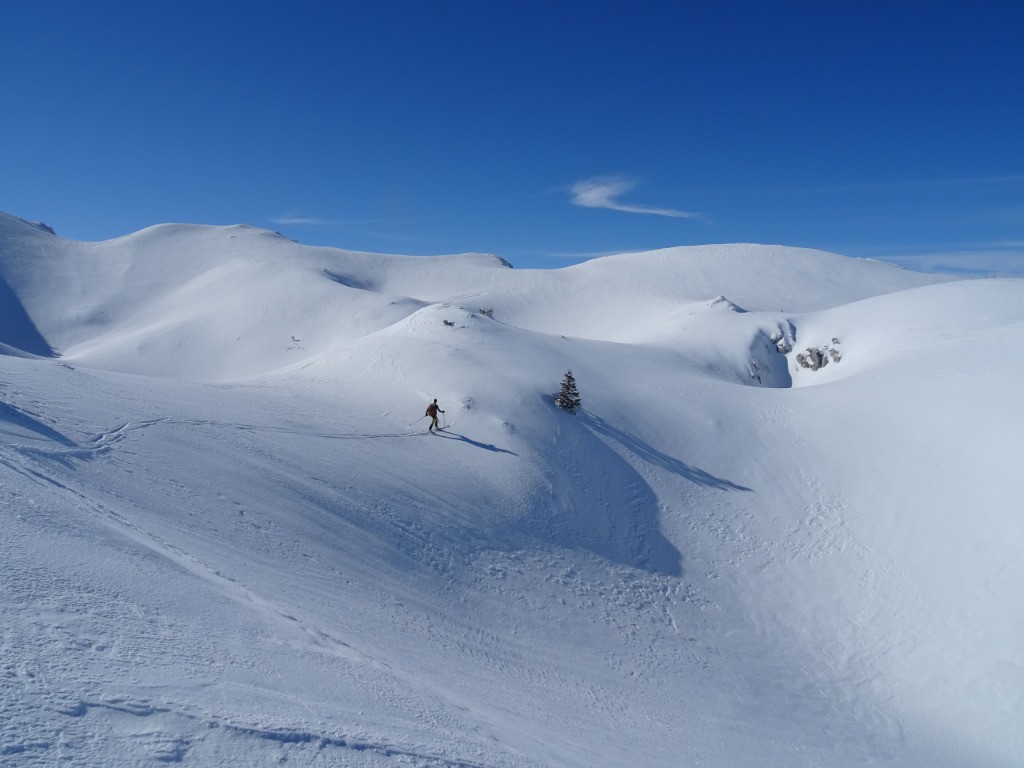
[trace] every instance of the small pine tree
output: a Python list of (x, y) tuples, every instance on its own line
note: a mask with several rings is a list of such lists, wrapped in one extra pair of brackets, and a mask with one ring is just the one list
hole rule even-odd
[(561, 386), (561, 391), (555, 398), (555, 404), (560, 408), (574, 414), (581, 404), (580, 396), (571, 370), (566, 373)]

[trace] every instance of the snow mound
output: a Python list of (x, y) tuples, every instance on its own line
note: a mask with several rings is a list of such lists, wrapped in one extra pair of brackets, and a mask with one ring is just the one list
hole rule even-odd
[[(796, 386), (822, 384), (853, 376), (861, 376), (878, 368), (903, 369), (916, 363), (952, 372), (960, 370), (982, 370), (1002, 365), (999, 354), (989, 361), (978, 360), (977, 350), (988, 347), (994, 340), (1001, 339), (1011, 348), (1015, 339), (1024, 337), (1024, 306), (1021, 302), (1023, 281), (1017, 279), (964, 281), (930, 286), (872, 298), (817, 313), (794, 317), (794, 345), (792, 370)], [(795, 363), (796, 355), (809, 350), (823, 350), (820, 369), (810, 370)]]

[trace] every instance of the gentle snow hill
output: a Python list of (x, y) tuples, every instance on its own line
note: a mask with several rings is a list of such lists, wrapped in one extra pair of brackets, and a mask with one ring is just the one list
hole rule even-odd
[(878, 368), (888, 368), (936, 358), (934, 373), (974, 376), (979, 382), (992, 378), (990, 369), (1002, 366), (1001, 354), (986, 363), (978, 359), (977, 350), (992, 344), (994, 334), (1005, 341), (1007, 351), (1013, 348), (1024, 317), (1024, 305), (1019, 304), (1023, 282), (1019, 279), (979, 279), (929, 286), (876, 297), (821, 312), (792, 316), (797, 349), (835, 347), (843, 357), (839, 364), (827, 365), (819, 371), (794, 370), (800, 374), (793, 380), (796, 385), (823, 384)]
[[(252, 227), (161, 226), (102, 244), (76, 243), (12, 217), (0, 217), (0, 627), (0, 760), (17, 766), (264, 765), (513, 768), (620, 766), (1006, 768), (1024, 763), (1023, 474), (1024, 280), (957, 281), (801, 249), (749, 245), (685, 248), (602, 259), (562, 270), (521, 272), (481, 254), (422, 259), (309, 248)], [(571, 367), (579, 383), (585, 409), (571, 417), (551, 405), (561, 377)], [(437, 396), (448, 431), (426, 435), (423, 408)], [(809, 346), (823, 352), (819, 371), (796, 362)]]
[(245, 227), (162, 225), (107, 242), (90, 244), (61, 239), (48, 230), (0, 213), (0, 293), (6, 291), (5, 328), (0, 343), (38, 355), (60, 354), (64, 359), (112, 370), (189, 379), (228, 380), (264, 373), (322, 353), (386, 327), (429, 304), (447, 303), (473, 311), (488, 309), (501, 322), (544, 333), (623, 342), (644, 341), (659, 333), (678, 334), (686, 325), (674, 322), (680, 313), (698, 314), (721, 293), (744, 310), (803, 312), (832, 307), (880, 294), (941, 281), (945, 278), (917, 274), (878, 262), (859, 261), (805, 249), (744, 245), (692, 247), (610, 257), (562, 270), (513, 270), (495, 257), (476, 255), (422, 258), (366, 254), (300, 245), (271, 232)]

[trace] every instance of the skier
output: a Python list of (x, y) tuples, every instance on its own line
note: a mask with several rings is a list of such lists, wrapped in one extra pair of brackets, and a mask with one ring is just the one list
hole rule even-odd
[(433, 431), (435, 428), (440, 429), (438, 425), (438, 418), (437, 416), (438, 412), (445, 413), (445, 411), (440, 409), (437, 403), (437, 399), (435, 398), (432, 403), (428, 405), (425, 415), (431, 417), (432, 421), (427, 431)]

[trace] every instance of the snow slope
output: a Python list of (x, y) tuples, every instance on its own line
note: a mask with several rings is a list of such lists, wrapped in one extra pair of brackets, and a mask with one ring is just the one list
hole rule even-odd
[[(249, 227), (160, 226), (106, 243), (77, 243), (0, 213), (0, 528), (4, 566), (0, 602), (0, 765), (202, 765), (509, 766), (1010, 766), (1024, 763), (1024, 639), (1020, 437), (1024, 280), (960, 282), (802, 249), (746, 245), (683, 248), (606, 258), (563, 270), (518, 272), (491, 255), (406, 258), (306, 247)], [(571, 417), (550, 405), (564, 371), (573, 369), (585, 410)], [(419, 415), (436, 396), (449, 430), (429, 436)], [(795, 361), (809, 347), (824, 349), (828, 364), (813, 372)]]

